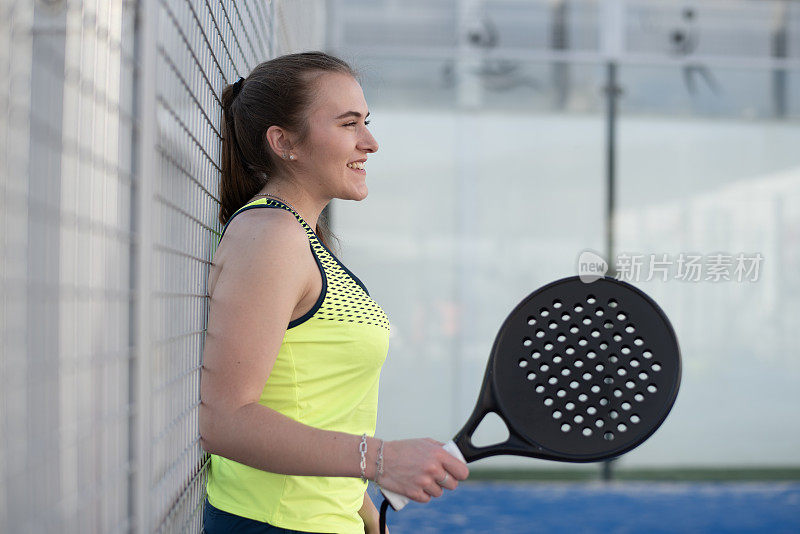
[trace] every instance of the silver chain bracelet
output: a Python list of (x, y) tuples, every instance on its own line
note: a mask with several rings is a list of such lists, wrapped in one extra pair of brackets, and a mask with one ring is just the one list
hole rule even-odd
[(379, 478), (384, 472), (383, 454), (384, 442), (382, 439), (380, 443), (376, 464), (376, 470), (375, 483), (379, 485)]
[(365, 470), (366, 468), (367, 436), (366, 434), (362, 434), (362, 439), (359, 445), (359, 450), (361, 458), (360, 463), (361, 476), (362, 482), (367, 482), (366, 474)]

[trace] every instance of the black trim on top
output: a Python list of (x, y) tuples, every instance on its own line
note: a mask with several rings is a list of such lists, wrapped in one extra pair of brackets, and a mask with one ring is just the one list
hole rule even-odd
[(331, 256), (346, 272), (365, 292), (369, 297), (369, 292), (366, 287), (355, 274), (350, 271), (335, 255), (332, 251), (330, 251), (326, 245), (318, 238), (317, 238), (319, 242)]
[(327, 278), (322, 264), (313, 249), (313, 245), (309, 241), (309, 245), (312, 255), (315, 259), (322, 278), (322, 286), (319, 297), (312, 308), (302, 316), (289, 322), (287, 330), (295, 327), (309, 320), (320, 308), (323, 302), (327, 292)]
[(224, 227), (222, 232), (220, 235), (220, 243), (222, 239), (227, 228), (232, 221), (238, 214), (248, 210), (257, 208), (262, 207), (271, 207), (264, 204), (259, 204), (255, 205), (251, 205), (241, 208), (235, 212), (227, 222)]
[(300, 215), (289, 206), (284, 203), (273, 198), (269, 198), (269, 200), (286, 207), (309, 227), (310, 230), (320, 244), (354, 281), (363, 289), (368, 297), (370, 295), (368, 290), (361, 280), (344, 265), (338, 258), (322, 241), (317, 235), (314, 230)]
[[(322, 286), (319, 297), (312, 308), (302, 316), (289, 322), (287, 330), (295, 327), (305, 322), (309, 319), (318, 311), (322, 304), (327, 293), (327, 277), (322, 264), (314, 250), (313, 245), (309, 240), (309, 249), (316, 262), (322, 278)], [(279, 206), (274, 206), (265, 203), (261, 204), (255, 204), (246, 206), (235, 212), (227, 222), (220, 237), (220, 243), (228, 226), (235, 216), (250, 209), (261, 208), (283, 209)], [(289, 211), (305, 222), (300, 215), (289, 208)], [(279, 204), (288, 208), (284, 203), (275, 201)], [(310, 227), (308, 223), (304, 223)], [(322, 244), (318, 238), (316, 239)]]

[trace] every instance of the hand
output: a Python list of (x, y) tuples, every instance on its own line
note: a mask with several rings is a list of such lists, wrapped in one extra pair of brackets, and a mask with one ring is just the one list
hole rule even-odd
[[(469, 472), (466, 464), (442, 449), (443, 443), (429, 438), (385, 442), (384, 451), (384, 473), (378, 480), (382, 487), (405, 496), (417, 502), (426, 503), (433, 497), (440, 497), (445, 489), (453, 490), (457, 488), (458, 481), (467, 479)], [(437, 482), (445, 481), (442, 485)]]

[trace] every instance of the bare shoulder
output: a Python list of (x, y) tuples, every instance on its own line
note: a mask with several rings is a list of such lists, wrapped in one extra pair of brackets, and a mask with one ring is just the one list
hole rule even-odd
[(243, 212), (233, 219), (226, 230), (222, 243), (228, 248), (242, 252), (256, 244), (268, 243), (273, 246), (295, 248), (300, 244), (307, 245), (308, 241), (307, 235), (293, 214), (283, 209), (264, 209), (251, 209)]
[(258, 271), (265, 269), (272, 271), (283, 271), (302, 263), (301, 260), (308, 254), (309, 244), (307, 235), (293, 214), (283, 209), (271, 209), (263, 208), (244, 211), (235, 217), (225, 230), (224, 237), (214, 255), (209, 280), (209, 294), (213, 292), (222, 271)]

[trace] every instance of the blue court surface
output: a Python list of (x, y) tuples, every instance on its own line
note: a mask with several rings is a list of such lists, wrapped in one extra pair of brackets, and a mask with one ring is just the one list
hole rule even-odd
[[(391, 534), (430, 533), (562, 533), (785, 533), (800, 534), (800, 482), (732, 483), (632, 482), (551, 483), (468, 482), (461, 484), (457, 490), (427, 504), (411, 503), (400, 512), (388, 511), (388, 524)], [(370, 488), (370, 494), (378, 508), (383, 499)]]

